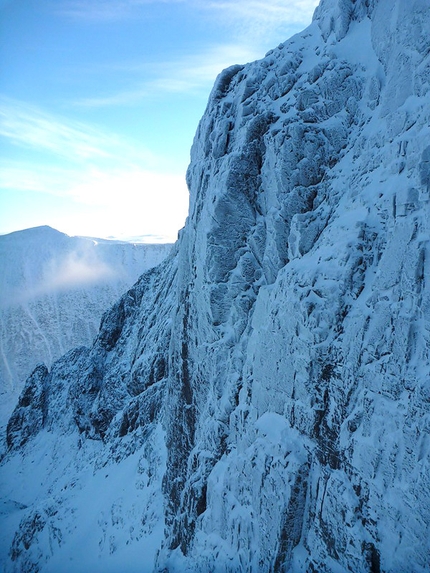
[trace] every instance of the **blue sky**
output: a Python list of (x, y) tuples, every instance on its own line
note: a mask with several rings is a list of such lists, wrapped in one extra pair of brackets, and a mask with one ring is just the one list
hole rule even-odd
[(126, 238), (145, 236), (147, 241), (173, 241), (185, 220), (188, 204), (185, 176), (192, 140), (215, 78), (223, 68), (236, 63), (244, 63), (263, 57), (266, 52), (310, 24), (317, 0), (0, 0), (0, 234), (46, 224), (72, 235)]

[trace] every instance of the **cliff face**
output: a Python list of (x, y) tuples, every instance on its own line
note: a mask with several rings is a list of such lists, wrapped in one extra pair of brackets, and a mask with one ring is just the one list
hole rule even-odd
[[(264, 572), (272, 571), (365, 572), (428, 571), (430, 511), (429, 258), (430, 124), (430, 10), (427, 0), (322, 0), (310, 27), (253, 64), (228, 68), (218, 77), (195, 139), (187, 178), (190, 191), (190, 216), (170, 259), (143, 277), (106, 316), (92, 348), (74, 350), (48, 370), (40, 367), (29, 379), (9, 423), (1, 486), (5, 494), (3, 557), (6, 571), (113, 571), (119, 562), (123, 571)], [(31, 485), (36, 461), (39, 485)], [(75, 552), (85, 532), (85, 551)]]

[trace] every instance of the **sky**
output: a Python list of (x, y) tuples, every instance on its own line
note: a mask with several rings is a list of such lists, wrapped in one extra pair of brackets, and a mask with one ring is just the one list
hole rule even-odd
[(184, 224), (188, 208), (188, 193), (184, 179), (193, 138), (217, 75), (225, 68), (236, 63), (242, 64), (264, 57), (265, 53), (309, 25), (318, 0), (0, 0), (0, 234), (46, 224), (68, 234), (149, 242), (173, 242)]

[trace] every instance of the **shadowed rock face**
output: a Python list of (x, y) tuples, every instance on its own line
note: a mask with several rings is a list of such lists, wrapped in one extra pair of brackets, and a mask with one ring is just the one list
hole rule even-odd
[[(71, 553), (76, 536), (71, 515), (77, 515), (91, 524), (90, 555), (106, 565), (119, 556), (124, 571), (135, 570), (128, 549), (136, 547), (149, 571), (237, 572), (292, 571), (425, 571), (428, 567), (430, 413), (429, 366), (429, 209), (428, 184), (430, 97), (430, 9), (426, 1), (322, 1), (311, 26), (255, 63), (228, 68), (218, 78), (196, 136), (187, 177), (190, 190), (190, 214), (171, 258), (142, 277), (105, 316), (99, 334), (90, 350), (79, 349), (55, 363), (49, 373), (41, 367), (31, 376), (8, 426), (8, 452), (3, 460), (4, 483), (19, 458), (24, 470), (15, 487), (7, 486), (8, 498), (28, 507), (11, 506), (6, 521), (11, 557), (3, 559), (10, 571), (24, 565), (47, 572)], [(22, 500), (18, 494), (37, 451), (45, 442), (54, 443), (44, 462), (50, 473), (43, 488)], [(103, 511), (81, 502), (103, 475)], [(69, 444), (70, 461), (59, 461), (58, 444)], [(116, 492), (126, 481), (131, 498)], [(74, 493), (62, 486), (67, 478), (74, 480)], [(82, 555), (83, 568), (91, 559)]]

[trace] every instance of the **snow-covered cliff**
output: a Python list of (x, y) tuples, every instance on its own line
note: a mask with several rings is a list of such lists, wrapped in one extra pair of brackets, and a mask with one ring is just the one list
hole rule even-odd
[(156, 265), (166, 257), (171, 249), (171, 245), (155, 244), (134, 244), (117, 241), (71, 237), (46, 226), (29, 229), (0, 236), (0, 412), (0, 426), (3, 427), (16, 404), (25, 380), (39, 362), (44, 362), (48, 367), (68, 350), (80, 345), (90, 345), (98, 330), (102, 315), (137, 279), (144, 271)]
[(7, 446), (0, 477), (3, 496), (2, 561), (5, 571), (82, 572), (86, 571), (231, 572), (424, 572), (430, 569), (430, 388), (429, 377), (430, 291), (429, 286), (430, 92), (430, 6), (427, 0), (322, 0), (311, 26), (255, 63), (228, 68), (218, 78), (194, 141), (188, 177), (190, 204), (188, 221), (170, 258), (147, 274), (106, 314), (92, 349), (75, 349), (48, 369), (41, 365), (29, 379), (8, 425)]

